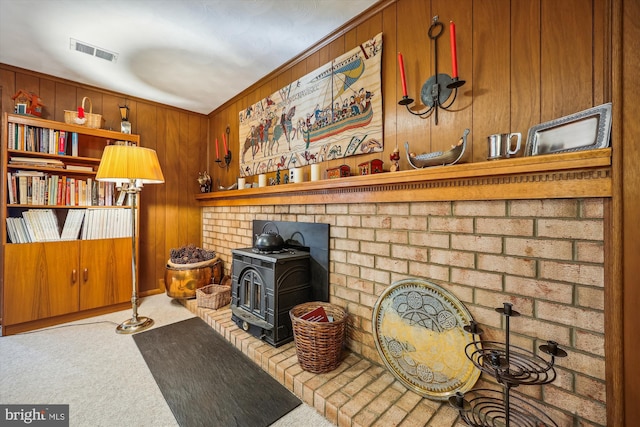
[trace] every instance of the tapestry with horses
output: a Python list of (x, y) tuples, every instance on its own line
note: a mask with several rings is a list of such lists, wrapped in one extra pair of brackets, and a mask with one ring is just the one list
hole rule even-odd
[(296, 167), (361, 154), (383, 151), (381, 71), (382, 37), (381, 33), (376, 36), (314, 71), (284, 87), (275, 93), (242, 110), (239, 115), (240, 152), (239, 157), (241, 175), (248, 176)]

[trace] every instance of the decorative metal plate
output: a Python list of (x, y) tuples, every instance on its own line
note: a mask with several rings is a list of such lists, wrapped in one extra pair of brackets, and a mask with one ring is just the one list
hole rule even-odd
[(610, 140), (612, 104), (607, 103), (574, 114), (534, 126), (529, 129), (524, 155), (528, 156), (604, 148), (608, 147)]
[(406, 279), (394, 283), (386, 289), (376, 302), (373, 314), (373, 333), (377, 349), (388, 369), (407, 387), (428, 398), (439, 400), (444, 400), (458, 392), (466, 392), (473, 387), (481, 373), (465, 355), (465, 346), (473, 341), (473, 336), (462, 329), (471, 322), (472, 317), (464, 305), (453, 295), (438, 285), (419, 279)]

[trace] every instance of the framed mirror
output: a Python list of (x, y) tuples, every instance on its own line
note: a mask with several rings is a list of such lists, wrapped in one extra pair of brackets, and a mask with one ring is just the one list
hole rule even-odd
[(609, 147), (611, 126), (611, 102), (596, 107), (531, 127), (528, 132), (524, 155), (529, 156), (604, 148)]

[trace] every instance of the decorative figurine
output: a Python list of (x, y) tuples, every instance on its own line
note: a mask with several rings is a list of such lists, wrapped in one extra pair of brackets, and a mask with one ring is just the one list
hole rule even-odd
[(383, 172), (383, 161), (379, 159), (374, 159), (367, 162), (360, 163), (358, 166), (360, 175), (365, 175), (381, 173)]
[(327, 178), (330, 179), (334, 179), (351, 176), (350, 175), (350, 167), (347, 165), (343, 165), (328, 169), (327, 170)]
[(390, 155), (391, 164), (390, 169), (391, 172), (399, 171), (400, 170), (399, 163), (400, 158), (399, 149), (396, 143), (396, 146), (393, 151)]
[(201, 193), (207, 193), (211, 191), (212, 181), (212, 180), (208, 172), (204, 171), (205, 172), (200, 172), (198, 178), (198, 182), (200, 185), (200, 189)]

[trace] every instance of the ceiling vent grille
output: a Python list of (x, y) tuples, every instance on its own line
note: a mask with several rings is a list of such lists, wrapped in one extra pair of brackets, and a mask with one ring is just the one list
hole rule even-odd
[(119, 54), (88, 44), (88, 43), (79, 41), (75, 39), (71, 38), (70, 41), (70, 49), (112, 62), (116, 62)]

